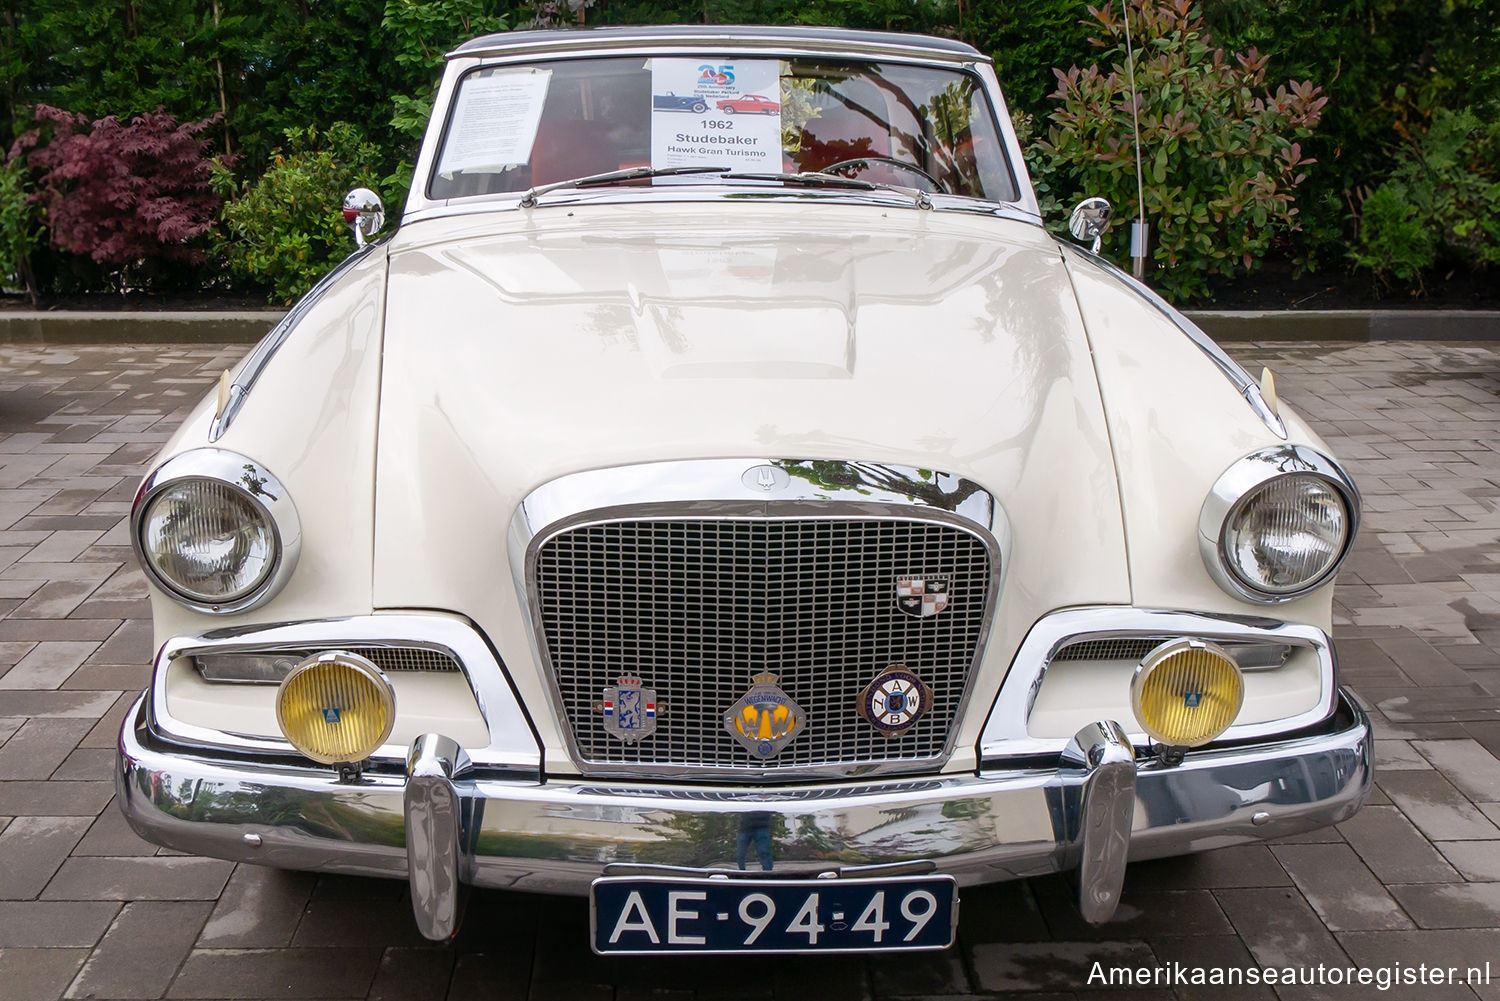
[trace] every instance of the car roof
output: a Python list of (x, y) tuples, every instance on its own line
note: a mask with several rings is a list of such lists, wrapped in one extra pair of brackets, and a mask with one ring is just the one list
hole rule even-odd
[(819, 51), (828, 50), (885, 55), (906, 55), (953, 61), (990, 61), (988, 57), (964, 42), (932, 36), (826, 27), (729, 25), (658, 25), (549, 30), (531, 30), (494, 33), (470, 40), (449, 53), (449, 58), (509, 54), (528, 51), (632, 48), (657, 43), (676, 45), (700, 42), (723, 46)]

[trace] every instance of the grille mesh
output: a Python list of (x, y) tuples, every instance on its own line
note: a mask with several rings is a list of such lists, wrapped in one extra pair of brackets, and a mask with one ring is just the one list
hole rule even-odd
[[(535, 556), (533, 591), (556, 687), (585, 771), (619, 773), (708, 769), (724, 774), (857, 770), (876, 763), (898, 771), (940, 759), (977, 655), (990, 579), (989, 554), (978, 536), (945, 523), (884, 519), (784, 519), (634, 520), (581, 526), (548, 539)], [(723, 714), (764, 670), (777, 675), (779, 685), (806, 711), (806, 729), (769, 762), (754, 758), (722, 727)], [(884, 738), (856, 710), (857, 697), (880, 670), (903, 663), (933, 690), (933, 708), (901, 738)], [(605, 732), (599, 707), (604, 689), (623, 676), (640, 677), (659, 699), (655, 734), (629, 744)], [(895, 604), (897, 576), (948, 576), (950, 604), (941, 614), (920, 618), (902, 613)]]
[(450, 672), (459, 670), (458, 664), (452, 656), (442, 651), (412, 647), (347, 647), (348, 652), (367, 658), (383, 671), (429, 671)]

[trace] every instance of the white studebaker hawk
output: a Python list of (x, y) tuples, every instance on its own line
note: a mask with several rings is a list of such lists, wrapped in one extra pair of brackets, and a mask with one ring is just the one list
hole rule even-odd
[[(361, 189), (344, 204), (360, 245), (188, 417), (138, 491), (131, 524), (155, 609), (155, 675), (121, 731), (118, 800), (137, 833), (172, 849), (274, 866), (406, 878), (421, 931), (439, 941), (455, 934), (467, 885), (590, 896), (595, 950), (616, 953), (937, 949), (952, 943), (961, 886), (1073, 870), (1084, 917), (1105, 922), (1118, 904), (1126, 862), (1281, 836), (1347, 819), (1371, 788), (1371, 724), (1339, 684), (1330, 632), (1332, 580), (1359, 522), (1359, 493), (1314, 431), (1177, 312), (1091, 252), (1047, 234), (988, 58), (954, 40), (834, 30), (675, 27), (498, 34), (452, 52), (398, 229), (379, 241), (380, 202)], [(1075, 213), (1075, 236), (1094, 238), (1108, 209), (1092, 200)]]

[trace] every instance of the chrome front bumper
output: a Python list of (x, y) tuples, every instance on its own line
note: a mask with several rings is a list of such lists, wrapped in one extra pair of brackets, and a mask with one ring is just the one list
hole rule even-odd
[(777, 874), (806, 876), (919, 862), (971, 885), (1076, 868), (1080, 874), (1080, 907), (1091, 921), (1107, 920), (1117, 903), (1125, 862), (1191, 852), (1296, 833), (1342, 821), (1357, 811), (1372, 784), (1373, 744), (1369, 720), (1342, 692), (1333, 722), (1308, 736), (1191, 753), (1175, 768), (1136, 758), (1117, 723), (1090, 724), (1049, 767), (986, 768), (979, 773), (867, 784), (749, 789), (601, 784), (578, 780), (528, 780), (488, 774), (471, 766), (460, 747), (433, 734), (414, 743), (404, 774), (367, 772), (357, 784), (341, 784), (331, 771), (211, 755), (165, 742), (151, 731), (144, 696), (122, 728), (117, 800), (136, 833), (156, 843), (191, 853), (283, 867), (410, 879), (418, 922), (429, 937), (443, 939), (455, 931), (462, 884), (581, 895), (598, 875), (662, 866), (702, 872), (760, 866), (741, 831), (770, 822), (772, 867)]

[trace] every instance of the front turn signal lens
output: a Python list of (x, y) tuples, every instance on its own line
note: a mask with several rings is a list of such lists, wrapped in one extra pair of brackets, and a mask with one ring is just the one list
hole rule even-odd
[(395, 717), (395, 695), (390, 683), (371, 660), (345, 652), (326, 652), (302, 661), (283, 678), (276, 696), (276, 715), (283, 733), (299, 752), (320, 763), (333, 765), (361, 763), (386, 741), (392, 731)]
[(1190, 748), (1205, 745), (1219, 736), (1234, 722), (1244, 702), (1244, 683), (1239, 665), (1224, 649), (1213, 643), (1194, 639), (1176, 639), (1160, 645), (1144, 658), (1131, 680), (1132, 708), (1145, 733), (1168, 748)]

